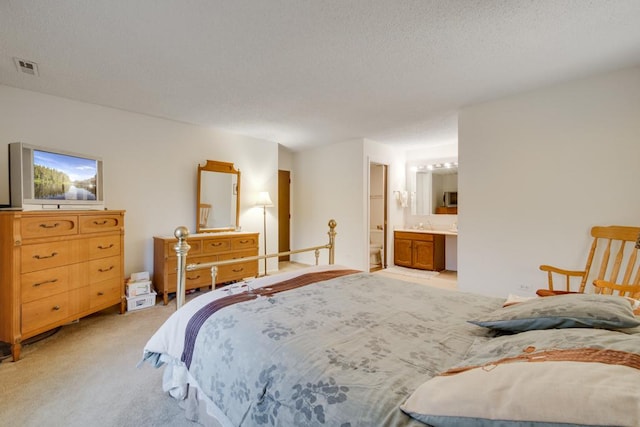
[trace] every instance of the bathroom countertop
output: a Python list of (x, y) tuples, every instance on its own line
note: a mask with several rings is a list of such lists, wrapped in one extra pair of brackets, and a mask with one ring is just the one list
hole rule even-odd
[(439, 234), (456, 236), (458, 235), (458, 231), (457, 230), (447, 229), (423, 229), (403, 228), (401, 229), (395, 229), (394, 231), (414, 232), (418, 233), (435, 234)]

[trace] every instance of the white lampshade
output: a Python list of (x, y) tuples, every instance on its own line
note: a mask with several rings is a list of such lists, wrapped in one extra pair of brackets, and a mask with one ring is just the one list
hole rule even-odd
[(255, 204), (256, 206), (267, 207), (273, 207), (273, 203), (270, 197), (269, 192), (265, 191), (263, 192), (259, 192), (259, 194)]

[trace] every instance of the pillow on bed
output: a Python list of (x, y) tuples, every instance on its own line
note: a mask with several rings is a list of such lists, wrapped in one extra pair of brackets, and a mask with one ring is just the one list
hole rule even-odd
[(574, 328), (579, 327), (613, 329), (628, 328), (639, 326), (640, 322), (634, 315), (631, 304), (627, 299), (618, 296), (591, 294), (569, 294), (550, 297), (538, 298), (501, 308), (480, 319), (471, 320), (468, 322), (481, 326), (501, 331), (520, 332), (531, 330), (558, 328)]
[[(640, 426), (640, 400), (638, 396), (638, 384), (640, 380), (640, 336), (600, 329), (552, 329), (531, 331), (495, 338), (476, 340), (467, 354), (467, 358), (448, 371), (458, 373), (437, 376), (420, 385), (400, 408), (415, 419), (433, 426), (544, 426), (603, 425)], [(597, 363), (612, 360), (622, 364)], [(589, 356), (584, 356), (590, 350), (597, 350)], [(543, 355), (552, 353), (545, 362)]]
[(626, 298), (631, 304), (633, 312), (636, 316), (640, 316), (640, 300), (631, 298), (629, 297), (623, 297)]
[(529, 355), (546, 349), (559, 350), (584, 349), (612, 350), (627, 353), (634, 354), (640, 364), (640, 334), (627, 334), (628, 329), (623, 332), (603, 329), (583, 328), (566, 328), (562, 329), (534, 330), (521, 333), (490, 338), (477, 338), (467, 351), (464, 360), (455, 365), (452, 369), (456, 371), (469, 367), (475, 367), (489, 365), (501, 359), (513, 359), (523, 355)]
[(454, 426), (458, 427), (475, 426), (574, 426), (597, 425), (640, 426), (640, 400), (638, 396), (638, 385), (640, 381), (640, 370), (626, 366), (581, 362), (524, 362), (498, 365), (490, 369), (477, 368), (449, 376), (436, 376), (418, 387), (401, 408), (408, 415), (424, 423), (437, 427)]

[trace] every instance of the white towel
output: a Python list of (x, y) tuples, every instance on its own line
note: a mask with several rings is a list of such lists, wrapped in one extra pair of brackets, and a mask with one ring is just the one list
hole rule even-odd
[(401, 202), (401, 207), (408, 207), (408, 195), (407, 191), (402, 191), (400, 200)]

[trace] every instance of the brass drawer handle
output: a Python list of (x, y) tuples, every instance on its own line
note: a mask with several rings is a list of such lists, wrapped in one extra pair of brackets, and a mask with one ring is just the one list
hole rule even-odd
[(61, 309), (62, 308), (58, 305), (54, 306), (52, 309), (53, 311), (57, 311)]
[(54, 252), (50, 255), (46, 256), (39, 255), (35, 255), (32, 257), (39, 260), (51, 258), (59, 254), (56, 252)]
[(99, 296), (103, 296), (104, 294), (105, 293), (101, 291), (96, 294)]
[(109, 244), (111, 245), (107, 246), (98, 245), (98, 249), (102, 249), (101, 250), (105, 249), (109, 249), (115, 246), (113, 245), (115, 244)]
[(107, 220), (99, 221), (95, 220), (94, 219), (93, 224), (97, 226), (105, 225), (109, 222)]
[(113, 269), (114, 267), (113, 265), (111, 266), (110, 267), (106, 269), (101, 269), (103, 268), (98, 269), (99, 272), (107, 272)]
[(49, 225), (44, 223), (40, 223), (42, 224), (39, 224), (39, 227), (48, 229), (55, 228), (59, 226), (59, 223), (54, 223), (53, 225)]
[(220, 242), (213, 242), (215, 243), (211, 243), (211, 246), (217, 247), (222, 245), (224, 243)]
[(241, 240), (240, 243), (243, 244), (250, 243), (250, 240)]
[(244, 268), (242, 267), (238, 269), (234, 269), (231, 271), (238, 273), (236, 272), (240, 272), (244, 270)]
[(195, 277), (187, 277), (187, 280), (198, 280), (200, 277), (200, 275), (199, 275)]
[(51, 283), (55, 283), (59, 280), (57, 279), (51, 279), (53, 280), (42, 281), (44, 282), (34, 283), (33, 285), (34, 287), (38, 287), (45, 284)]

